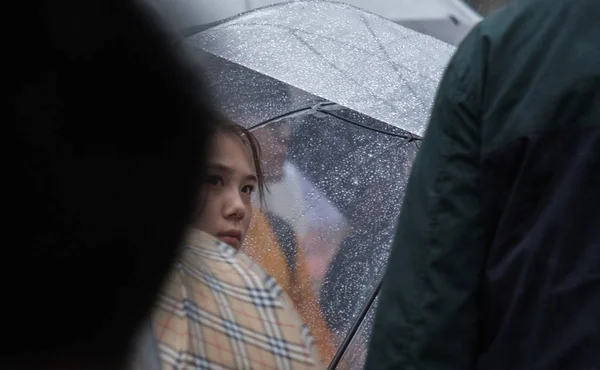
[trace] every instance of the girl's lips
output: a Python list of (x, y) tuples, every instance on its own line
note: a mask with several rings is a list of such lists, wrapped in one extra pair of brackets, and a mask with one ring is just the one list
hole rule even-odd
[(227, 244), (235, 248), (239, 248), (239, 247), (241, 243), (241, 239), (242, 233), (236, 230), (220, 233), (217, 235), (218, 239)]
[(220, 236), (219, 239), (223, 242), (233, 247), (239, 247), (239, 242), (240, 242), (238, 238), (229, 236)]

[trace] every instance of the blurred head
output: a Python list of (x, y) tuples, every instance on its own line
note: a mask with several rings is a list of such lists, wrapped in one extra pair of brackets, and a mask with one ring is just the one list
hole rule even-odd
[[(156, 295), (169, 271), (193, 214), (200, 179), (204, 177), (206, 150), (212, 138), (213, 117), (203, 84), (179, 47), (139, 2), (111, 0), (86, 4), (73, 0), (41, 2), (15, 2), (15, 14), (30, 14), (31, 27), (7, 41), (9, 75), (2, 83), (9, 96), (1, 103), (11, 157), (5, 167), (7, 181), (5, 211), (12, 216), (5, 235), (8, 240), (18, 240), (18, 247), (4, 249), (2, 259), (5, 263), (0, 272), (4, 295), (14, 304), (3, 305), (3, 316), (11, 318), (3, 328), (8, 339), (0, 351), (0, 369), (126, 369), (140, 325), (149, 317)], [(18, 261), (26, 265), (21, 271), (25, 279), (16, 280), (9, 266)], [(31, 39), (37, 39), (35, 50), (26, 46)]]
[(264, 170), (265, 182), (270, 183), (281, 181), (284, 175), (284, 165), (287, 157), (288, 144), (291, 132), (288, 123), (273, 123), (257, 130), (254, 135), (261, 144), (262, 150), (262, 162)]
[(257, 140), (250, 132), (241, 126), (223, 119), (210, 146), (206, 174), (200, 192), (200, 210), (194, 224), (199, 229), (238, 249), (240, 248), (248, 230), (253, 212), (252, 197), (256, 190), (261, 200), (264, 195), (264, 181), (260, 161), (260, 148)]

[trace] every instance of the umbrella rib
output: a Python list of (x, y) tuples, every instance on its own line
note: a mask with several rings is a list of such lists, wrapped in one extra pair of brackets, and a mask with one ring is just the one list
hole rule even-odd
[[(408, 134), (410, 135), (405, 135), (397, 134), (382, 130), (377, 129), (367, 126), (325, 110), (319, 110), (317, 106), (317, 111), (323, 114), (325, 114), (359, 127), (379, 133), (395, 137), (398, 137), (410, 143), (415, 143), (416, 149), (420, 147), (416, 144), (423, 139), (416, 135)], [(297, 109), (287, 113), (261, 122), (249, 128), (250, 132), (282, 119), (302, 112), (308, 112), (315, 111), (315, 106), (309, 106)], [(304, 217), (308, 211), (315, 207), (317, 202), (325, 196), (322, 192), (315, 200), (315, 203), (306, 207), (302, 212), (302, 217)], [(381, 151), (373, 156), (367, 163), (370, 163), (375, 160), (386, 151), (387, 147), (381, 149)], [(349, 161), (353, 160), (360, 154), (356, 151), (346, 158)], [(317, 105), (322, 107), (323, 106), (338, 105), (337, 103), (327, 102), (323, 102)], [(340, 184), (343, 180), (340, 179), (333, 184)]]
[(338, 115), (327, 110), (319, 109), (326, 106), (340, 105), (332, 102), (322, 102), (316, 105), (302, 107), (260, 122), (249, 128), (250, 132), (283, 119), (300, 114), (300, 113), (309, 114), (317, 112), (327, 115), (359, 127), (375, 132), (389, 136), (396, 137), (406, 140), (410, 142), (423, 140), (420, 136), (411, 133), (405, 130), (408, 134), (401, 134), (395, 133), (385, 130), (379, 129), (362, 124), (348, 118)]
[(355, 335), (361, 328), (365, 318), (368, 314), (379, 294), (383, 283), (384, 274), (382, 273), (377, 281), (374, 289), (370, 293), (357, 317), (336, 353), (328, 366), (327, 370), (331, 370), (336, 369), (339, 363), (345, 354), (350, 345), (351, 345)]
[(354, 121), (331, 112), (319, 110), (319, 112), (336, 118), (343, 121), (375, 132), (387, 135), (404, 139), (410, 142), (421, 140), (421, 138), (416, 135), (410, 133), (406, 134), (398, 134), (368, 126)]
[[(293, 116), (300, 115), (304, 115), (300, 113), (308, 114), (315, 109), (315, 105), (310, 105), (312, 106), (307, 106), (293, 110), (277, 116), (268, 119), (260, 122), (249, 128), (249, 131), (253, 131), (262, 127), (278, 121), (282, 119), (289, 118)], [(323, 106), (327, 106), (338, 105), (337, 103), (329, 102), (321, 102), (320, 105)]]

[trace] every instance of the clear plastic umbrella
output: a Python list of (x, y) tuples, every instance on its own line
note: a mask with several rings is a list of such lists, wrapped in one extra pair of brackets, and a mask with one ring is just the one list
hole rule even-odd
[(395, 24), (381, 17), (341, 3), (298, 1), (263, 8), (229, 20), (190, 37), (190, 42), (198, 48), (312, 94), (337, 103), (358, 112), (417, 134), (423, 134), (426, 119), (419, 119), (427, 116), (439, 79), (454, 48), (438, 40)]
[[(409, 171), (425, 128), (438, 83), (455, 48), (438, 40), (403, 27), (381, 17), (341, 3), (299, 1), (259, 9), (225, 21), (191, 36), (187, 40), (201, 58), (216, 101), (225, 115), (251, 129), (263, 146), (265, 170), (271, 191), (267, 197), (267, 211), (274, 213), (293, 227), (300, 241), (298, 247), (303, 253), (290, 259), (305, 258), (310, 277), (304, 281), (296, 281), (290, 288), (290, 296), (307, 284), (320, 299), (320, 307), (308, 314), (323, 317), (339, 350), (335, 365), (351, 341), (353, 356), (359, 356), (370, 333), (369, 321), (362, 322), (370, 308), (387, 259), (395, 221), (399, 212)], [(360, 367), (362, 362), (354, 358), (351, 367)]]

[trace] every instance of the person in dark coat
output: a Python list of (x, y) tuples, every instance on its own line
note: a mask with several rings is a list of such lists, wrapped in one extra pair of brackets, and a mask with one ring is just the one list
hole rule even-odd
[(600, 368), (600, 26), (600, 1), (525, 0), (514, 2), (480, 23), (462, 43), (446, 70), (432, 112), (431, 121), (413, 167), (381, 293), (366, 369), (436, 369), (587, 370)]
[(0, 353), (0, 369), (126, 369), (138, 334), (149, 314), (156, 294), (175, 255), (195, 205), (198, 188), (203, 174), (206, 142), (211, 138), (212, 114), (202, 87), (191, 67), (174, 48), (171, 36), (158, 23), (158, 18), (136, 1), (34, 1), (7, 3), (2, 13), (8, 17), (2, 25), (10, 27), (3, 42), (3, 147), (6, 151), (3, 169), (3, 208), (4, 216), (2, 268), (0, 274), (2, 289), (3, 344)]

